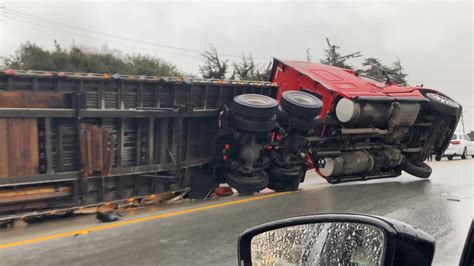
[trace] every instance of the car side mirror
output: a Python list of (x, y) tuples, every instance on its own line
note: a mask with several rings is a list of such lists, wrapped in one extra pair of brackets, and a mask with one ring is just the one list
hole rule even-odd
[(462, 266), (470, 266), (474, 265), (474, 219), (471, 223), (471, 226), (466, 240), (461, 259), (459, 265)]
[(355, 214), (320, 214), (286, 219), (261, 225), (246, 231), (239, 236), (238, 250), (239, 265), (431, 265), (435, 247), (434, 239), (426, 233), (407, 224), (386, 218), (374, 216)]

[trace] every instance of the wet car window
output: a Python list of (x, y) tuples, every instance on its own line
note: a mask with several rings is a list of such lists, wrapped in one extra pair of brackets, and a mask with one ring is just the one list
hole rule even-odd
[(254, 237), (251, 242), (252, 262), (253, 265), (381, 265), (385, 245), (384, 234), (382, 230), (376, 227), (364, 224), (352, 223), (323, 223), (319, 224), (309, 224), (287, 227), (269, 231), (263, 233)]

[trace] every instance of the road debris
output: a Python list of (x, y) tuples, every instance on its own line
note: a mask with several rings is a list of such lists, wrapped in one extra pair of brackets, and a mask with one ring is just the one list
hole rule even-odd
[(106, 213), (98, 212), (96, 218), (103, 222), (111, 222), (118, 221), (122, 215), (120, 213), (116, 212), (112, 212)]
[(450, 201), (454, 201), (458, 202), (462, 201), (459, 199), (449, 198), (446, 200)]

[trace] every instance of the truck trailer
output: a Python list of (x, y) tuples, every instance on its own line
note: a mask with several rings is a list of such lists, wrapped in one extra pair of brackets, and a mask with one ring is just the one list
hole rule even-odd
[(45, 209), (63, 209), (141, 197), (168, 191), (179, 191), (190, 188), (194, 176), (212, 175), (211, 162), (215, 161), (215, 146), (219, 133), (219, 114), (223, 106), (231, 106), (235, 96), (249, 93), (265, 95), (276, 99), (277, 86), (269, 82), (259, 82), (195, 79), (60, 72), (5, 70), (0, 72), (0, 215), (7, 215)]

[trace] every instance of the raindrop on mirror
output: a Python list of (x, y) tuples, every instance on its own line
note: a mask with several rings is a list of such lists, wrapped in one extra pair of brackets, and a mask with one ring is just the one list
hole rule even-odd
[(286, 227), (264, 232), (254, 237), (251, 242), (252, 265), (320, 265), (324, 266), (333, 265), (352, 265), (356, 266), (369, 265), (382, 265), (382, 261), (385, 244), (384, 232), (380, 228), (370, 225), (358, 223), (335, 222), (333, 223), (326, 223), (308, 224)]

